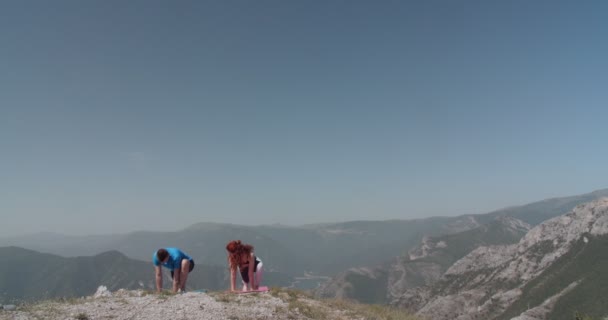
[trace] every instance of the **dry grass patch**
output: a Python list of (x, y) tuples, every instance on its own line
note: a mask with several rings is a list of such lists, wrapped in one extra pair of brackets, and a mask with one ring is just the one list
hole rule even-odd
[(240, 302), (235, 294), (227, 292), (213, 292), (208, 294), (218, 302), (225, 303)]
[(302, 298), (313, 299), (312, 295), (303, 291), (287, 288), (286, 289), (280, 288), (271, 288), (270, 293), (273, 297), (275, 297), (279, 298), (284, 301), (289, 303), (290, 302), (295, 301)]
[(355, 319), (360, 320), (422, 320), (421, 318), (414, 316), (403, 310), (381, 305), (367, 305), (345, 300), (325, 299), (320, 300), (316, 299), (306, 292), (292, 289), (284, 289), (272, 288), (270, 292), (271, 295), (280, 299), (287, 303), (289, 313), (287, 319), (300, 319), (299, 315), (306, 317), (308, 319), (319, 320), (323, 319), (332, 320), (351, 320)]
[(323, 306), (314, 304), (312, 301), (300, 300), (291, 300), (288, 305), (288, 309), (293, 312), (300, 314), (310, 319), (319, 320), (330, 319), (329, 314), (329, 310)]
[(345, 315), (351, 318), (361, 318), (367, 320), (424, 320), (412, 315), (404, 310), (399, 309), (387, 306), (361, 304), (344, 300), (326, 300), (327, 303), (334, 308), (345, 311)]
[(29, 304), (24, 304), (19, 307), (20, 310), (29, 314), (30, 317), (34, 319), (41, 320), (46, 319), (50, 317), (65, 317), (65, 312), (60, 309), (61, 302), (58, 302), (58, 300), (47, 300)]

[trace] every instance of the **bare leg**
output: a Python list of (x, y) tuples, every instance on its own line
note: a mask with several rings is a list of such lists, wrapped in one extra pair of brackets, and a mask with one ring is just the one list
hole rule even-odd
[(179, 269), (174, 269), (173, 279), (172, 290), (175, 294), (176, 293), (178, 292), (181, 278), (181, 273)]
[(190, 261), (186, 259), (183, 259), (181, 265), (180, 287), (181, 291), (185, 291), (185, 288), (189, 272), (190, 266)]

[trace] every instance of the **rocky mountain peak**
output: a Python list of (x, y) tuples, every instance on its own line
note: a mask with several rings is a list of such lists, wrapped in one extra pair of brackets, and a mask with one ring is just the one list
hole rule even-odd
[(572, 212), (549, 220), (532, 229), (520, 242), (520, 249), (524, 250), (537, 243), (543, 241), (558, 241), (568, 243), (579, 238), (585, 233), (596, 235), (608, 234), (608, 198), (602, 198), (586, 204), (578, 205)]
[[(506, 319), (502, 313), (513, 314), (518, 307), (512, 307), (532, 291), (526, 284), (541, 277), (550, 282), (553, 278), (544, 274), (558, 259), (565, 269), (570, 266), (570, 260), (563, 262), (560, 258), (567, 255), (573, 255), (570, 251), (576, 246), (576, 251), (589, 255), (584, 249), (594, 243), (595, 239), (608, 234), (608, 198), (602, 198), (589, 203), (576, 206), (571, 212), (549, 220), (533, 228), (516, 244), (508, 245), (482, 246), (474, 250), (456, 262), (445, 272), (440, 281), (430, 287), (408, 291), (403, 294), (396, 304), (418, 310), (418, 314), (434, 319), (454, 319), (461, 320), (484, 319)], [(552, 295), (543, 298), (538, 305), (528, 306), (535, 310), (531, 313), (540, 314), (538, 319), (544, 319), (559, 298), (571, 291), (584, 281), (584, 274), (579, 277), (555, 286)], [(515, 227), (527, 227), (515, 221)], [(552, 304), (542, 302), (553, 301)]]
[(578, 240), (586, 233), (597, 235), (608, 234), (608, 198), (603, 198), (595, 201), (577, 206), (569, 213), (549, 220), (531, 229), (516, 245), (492, 247), (482, 247), (478, 248), (457, 262), (447, 271), (446, 275), (456, 274), (495, 267), (503, 264), (517, 254), (523, 258), (512, 262), (502, 273), (510, 278), (514, 274), (519, 274), (524, 279), (528, 279), (534, 276), (553, 261), (568, 251), (570, 245), (574, 240)]

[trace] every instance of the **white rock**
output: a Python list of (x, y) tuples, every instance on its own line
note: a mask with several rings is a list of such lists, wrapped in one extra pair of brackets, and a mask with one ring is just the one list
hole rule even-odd
[(7, 311), (12, 311), (16, 310), (16, 306), (14, 305), (5, 305), (4, 304), (3, 309)]
[(94, 293), (94, 298), (107, 297), (111, 297), (112, 295), (110, 291), (108, 290), (106, 286), (99, 286), (95, 294)]

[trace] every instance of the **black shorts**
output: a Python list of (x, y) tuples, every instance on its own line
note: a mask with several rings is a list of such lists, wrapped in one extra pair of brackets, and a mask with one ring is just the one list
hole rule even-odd
[[(249, 284), (249, 276), (248, 272), (249, 266), (242, 268), (241, 272), (241, 277), (243, 281), (244, 282), (248, 284)], [(257, 267), (260, 262), (261, 261), (256, 258), (254, 266), (254, 273), (257, 272)]]
[[(189, 260), (190, 264), (189, 267), (189, 271), (190, 273), (193, 269), (195, 265), (194, 261), (193, 260)], [(171, 270), (171, 279), (173, 279), (174, 275), (174, 270)]]

